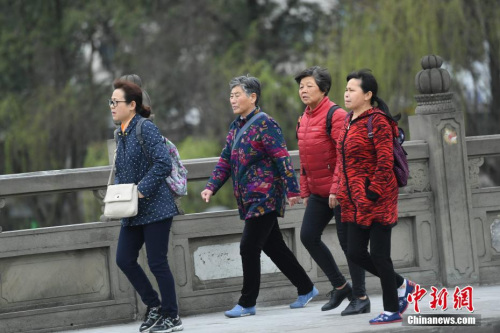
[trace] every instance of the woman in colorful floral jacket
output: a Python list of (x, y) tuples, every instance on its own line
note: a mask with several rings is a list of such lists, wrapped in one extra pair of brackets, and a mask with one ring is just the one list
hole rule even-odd
[(221, 157), (206, 186), (205, 190), (201, 192), (202, 199), (208, 203), (211, 198), (231, 176), (241, 219), (246, 220), (240, 244), (240, 254), (242, 258), (243, 274), (243, 283), (242, 294), (237, 305), (231, 310), (224, 312), (227, 317), (238, 317), (255, 314), (255, 306), (260, 286), (260, 255), (263, 250), (297, 288), (299, 296), (296, 302), (291, 304), (290, 308), (300, 308), (305, 306), (318, 292), (290, 249), (286, 246), (279, 228), (277, 217), (283, 217), (287, 198), (291, 206), (297, 203), (300, 197), (300, 191), (287, 148), (280, 128), (276, 121), (261, 111), (258, 103), (260, 96), (260, 82), (255, 77), (241, 76), (230, 81), (230, 101), (233, 111), (238, 117), (231, 125)]

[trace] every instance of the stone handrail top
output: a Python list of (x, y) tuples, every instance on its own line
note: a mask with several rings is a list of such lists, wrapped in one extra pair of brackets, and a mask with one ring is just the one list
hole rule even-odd
[[(94, 190), (105, 189), (110, 170), (110, 166), (99, 166), (94, 167), (71, 169), (41, 171), (35, 172), (14, 174), (0, 175), (0, 197), (18, 196), (87, 190)], [(500, 155), (500, 134), (495, 135), (491, 135), (471, 137), (466, 137), (467, 149), (470, 157), (487, 156), (491, 156)], [(210, 175), (219, 157), (211, 157), (209, 158), (202, 158), (183, 160), (183, 163), (188, 170), (188, 178), (190, 181), (197, 180), (206, 180)], [(408, 153), (409, 160), (424, 159), (429, 157), (428, 146), (426, 142), (422, 140), (413, 140), (405, 142), (403, 146)], [(290, 152), (295, 169), (298, 169), (300, 163), (297, 149)]]

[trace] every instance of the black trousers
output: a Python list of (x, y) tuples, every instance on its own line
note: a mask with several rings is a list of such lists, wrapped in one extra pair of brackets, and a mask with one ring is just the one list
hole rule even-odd
[[(380, 278), (383, 296), (383, 305), (385, 311), (395, 312), (399, 311), (398, 297), (397, 288), (404, 282), (404, 278), (394, 271), (393, 264), (390, 256), (391, 250), (391, 228), (384, 227), (377, 223), (372, 224), (371, 228), (367, 229), (360, 228), (356, 223), (346, 223), (348, 226), (348, 247), (347, 254), (349, 258), (370, 273)], [(370, 245), (370, 252), (368, 252), (368, 242)]]
[(243, 307), (255, 307), (260, 288), (261, 268), (260, 257), (262, 250), (292, 283), (297, 289), (298, 295), (303, 295), (309, 293), (313, 288), (313, 283), (303, 268), (299, 263), (293, 253), (287, 246), (280, 231), (276, 211), (259, 217), (246, 220), (240, 245), (240, 252), (242, 260), (243, 272), (243, 286), (238, 304)]
[[(304, 215), (300, 234), (301, 240), (311, 256), (328, 278), (334, 288), (338, 288), (345, 284), (346, 280), (342, 273), (341, 273), (331, 252), (324, 242), (321, 239), (322, 233), (332, 218), (335, 216), (337, 234), (340, 245), (347, 257), (347, 225), (341, 222), (341, 209), (339, 204), (333, 209), (329, 208), (328, 198), (321, 197), (316, 195), (310, 195)], [(361, 297), (366, 295), (365, 282), (365, 270), (348, 258), (347, 261), (352, 281), (353, 293), (353, 297)]]

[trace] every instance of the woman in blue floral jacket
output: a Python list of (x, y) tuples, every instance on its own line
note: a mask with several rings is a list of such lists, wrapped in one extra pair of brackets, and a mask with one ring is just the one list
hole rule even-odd
[(226, 311), (225, 315), (232, 318), (255, 314), (255, 306), (260, 286), (260, 255), (263, 250), (276, 265), (297, 288), (299, 296), (296, 302), (291, 304), (290, 308), (300, 308), (305, 306), (318, 292), (290, 249), (285, 245), (278, 223), (278, 217), (283, 217), (287, 198), (291, 206), (297, 203), (300, 197), (300, 191), (288, 151), (280, 128), (276, 121), (261, 111), (258, 103), (260, 96), (260, 82), (255, 77), (239, 76), (230, 81), (230, 101), (233, 111), (238, 117), (231, 125), (220, 159), (201, 196), (207, 202), (231, 176), (241, 219), (246, 220), (240, 244), (240, 254), (242, 258), (243, 274), (243, 283), (242, 294), (237, 305), (233, 309)]
[[(141, 125), (146, 153), (150, 156), (146, 157), (136, 136), (136, 127), (139, 119), (150, 116), (150, 108), (143, 105), (141, 88), (135, 84), (128, 81), (118, 80), (113, 83), (115, 89), (109, 102), (113, 120), (121, 125), (117, 137), (116, 169), (115, 184), (126, 183), (134, 183), (138, 185), (139, 199), (138, 215), (122, 219), (117, 248), (116, 263), (127, 277), (147, 307), (146, 319), (139, 328), (140, 332), (164, 331), (168, 329), (182, 330), (183, 326), (178, 314), (174, 280), (167, 261), (169, 234), (173, 218), (178, 212), (173, 196), (164, 179), (170, 174), (172, 166), (166, 146), (158, 129), (152, 122), (146, 121)], [(149, 268), (155, 277), (159, 287), (161, 300), (137, 260), (140, 250), (145, 243)]]

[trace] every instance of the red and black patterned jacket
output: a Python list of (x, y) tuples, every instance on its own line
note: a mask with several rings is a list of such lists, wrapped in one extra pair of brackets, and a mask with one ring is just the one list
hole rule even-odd
[[(335, 193), (342, 209), (342, 222), (356, 223), (362, 227), (368, 228), (375, 222), (387, 226), (393, 226), (397, 223), (398, 213), (397, 205), (398, 195), (398, 185), (393, 170), (393, 137), (398, 134), (397, 123), (388, 117), (379, 108), (371, 108), (351, 122), (352, 115), (345, 121), (338, 140), (337, 151), (337, 166), (339, 170), (335, 173), (339, 178), (334, 180), (338, 186)], [(369, 117), (373, 113), (373, 139), (368, 137), (367, 123)]]
[(343, 109), (337, 109), (332, 116), (332, 124), (331, 137), (327, 136), (326, 125), (327, 114), (330, 108), (335, 105), (328, 97), (324, 97), (322, 101), (312, 110), (307, 106), (300, 121), (300, 125), (297, 132), (300, 162), (301, 162), (300, 189), (302, 198), (308, 197), (313, 194), (323, 197), (328, 197), (331, 192), (332, 185), (334, 179), (333, 174), (336, 168), (337, 154), (336, 148), (339, 134), (341, 130), (347, 114)]

